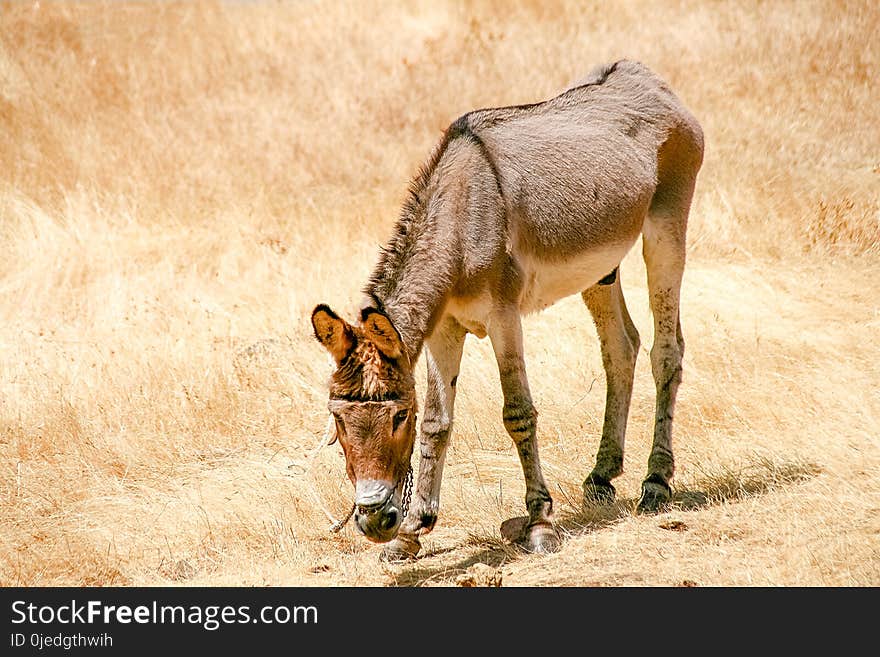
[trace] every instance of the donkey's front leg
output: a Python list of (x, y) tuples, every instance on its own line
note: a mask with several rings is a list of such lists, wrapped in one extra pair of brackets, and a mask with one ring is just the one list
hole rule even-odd
[(505, 427), (516, 445), (525, 477), (526, 489), (525, 499), (529, 514), (526, 540), (528, 549), (534, 552), (552, 552), (558, 550), (560, 543), (558, 535), (552, 523), (552, 500), (542, 475), (536, 435), (537, 413), (532, 401), (526, 374), (523, 352), (522, 332), (518, 308), (512, 304), (494, 311), (488, 331), (498, 364), (504, 400), (503, 419)]
[(426, 343), (427, 382), (424, 413), (420, 430), (420, 456), (418, 476), (411, 508), (403, 522), (396, 538), (387, 545), (383, 552), (383, 558), (394, 561), (412, 558), (417, 554), (420, 548), (419, 534), (431, 532), (436, 522), (439, 510), (440, 489), (443, 469), (452, 426), (456, 385), (467, 330), (451, 317), (446, 317), (440, 323)]

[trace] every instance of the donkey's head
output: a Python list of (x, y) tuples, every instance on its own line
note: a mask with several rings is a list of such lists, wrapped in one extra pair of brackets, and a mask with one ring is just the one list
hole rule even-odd
[(361, 310), (360, 325), (351, 325), (339, 317), (327, 305), (319, 305), (313, 311), (312, 320), (315, 336), (334, 358), (337, 368), (330, 380), (329, 409), (335, 420), (336, 433), (345, 454), (347, 474), (355, 487), (356, 525), (365, 536), (374, 542), (385, 542), (394, 538), (406, 512), (406, 489), (411, 476), (410, 461), (414, 443), (417, 406), (412, 364), (398, 332), (385, 313), (369, 306)]

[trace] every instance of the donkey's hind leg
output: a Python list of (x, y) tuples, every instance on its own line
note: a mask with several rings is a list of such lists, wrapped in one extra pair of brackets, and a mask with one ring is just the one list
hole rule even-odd
[(606, 398), (603, 430), (594, 468), (583, 484), (585, 503), (612, 501), (616, 492), (610, 481), (622, 473), (626, 426), (632, 393), (634, 371), (640, 342), (638, 333), (627, 310), (622, 292), (619, 274), (616, 270), (613, 282), (596, 284), (583, 292), (582, 297), (592, 316), (600, 342), (603, 364), (606, 376)]
[(672, 492), (669, 483), (674, 471), (672, 440), (672, 425), (677, 392), (682, 376), (682, 362), (684, 354), (684, 343), (679, 316), (680, 292), (686, 256), (686, 228), (696, 173), (694, 168), (692, 176), (682, 174), (671, 181), (659, 186), (643, 227), (643, 254), (646, 264), (650, 303), (654, 326), (654, 337), (650, 355), (656, 390), (656, 401), (653, 443), (648, 462), (648, 469), (637, 510), (641, 512), (658, 512), (670, 501)]

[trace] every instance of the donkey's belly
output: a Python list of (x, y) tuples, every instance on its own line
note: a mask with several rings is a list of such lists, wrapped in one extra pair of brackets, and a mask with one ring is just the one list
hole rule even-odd
[[(620, 262), (636, 240), (632, 240), (623, 243), (602, 246), (563, 260), (549, 262), (532, 256), (514, 255), (523, 273), (524, 285), (520, 295), (519, 308), (521, 314), (536, 312), (549, 306), (563, 298), (580, 292), (590, 287), (609, 274)], [(481, 338), (486, 336), (495, 304), (488, 287), (479, 294), (464, 298), (451, 297), (445, 310), (470, 332)]]
[(541, 310), (561, 299), (580, 292), (590, 287), (607, 275), (618, 265), (634, 243), (634, 240), (612, 245), (607, 245), (581, 253), (563, 260), (549, 261), (527, 256), (519, 259), (524, 273), (524, 285), (519, 308), (523, 314)]

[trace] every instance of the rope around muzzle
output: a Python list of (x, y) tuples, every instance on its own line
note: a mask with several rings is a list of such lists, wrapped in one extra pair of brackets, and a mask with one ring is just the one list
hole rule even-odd
[[(410, 464), (404, 482), (404, 487), (402, 497), (402, 506), (401, 511), (402, 515), (401, 524), (405, 518), (408, 512), (411, 496), (413, 476), (412, 466)], [(333, 523), (330, 528), (331, 533), (338, 533), (348, 522), (358, 508), (357, 502), (353, 502), (351, 507), (347, 514), (344, 518)], [(391, 492), (392, 497), (394, 492), (399, 484), (399, 482)]]

